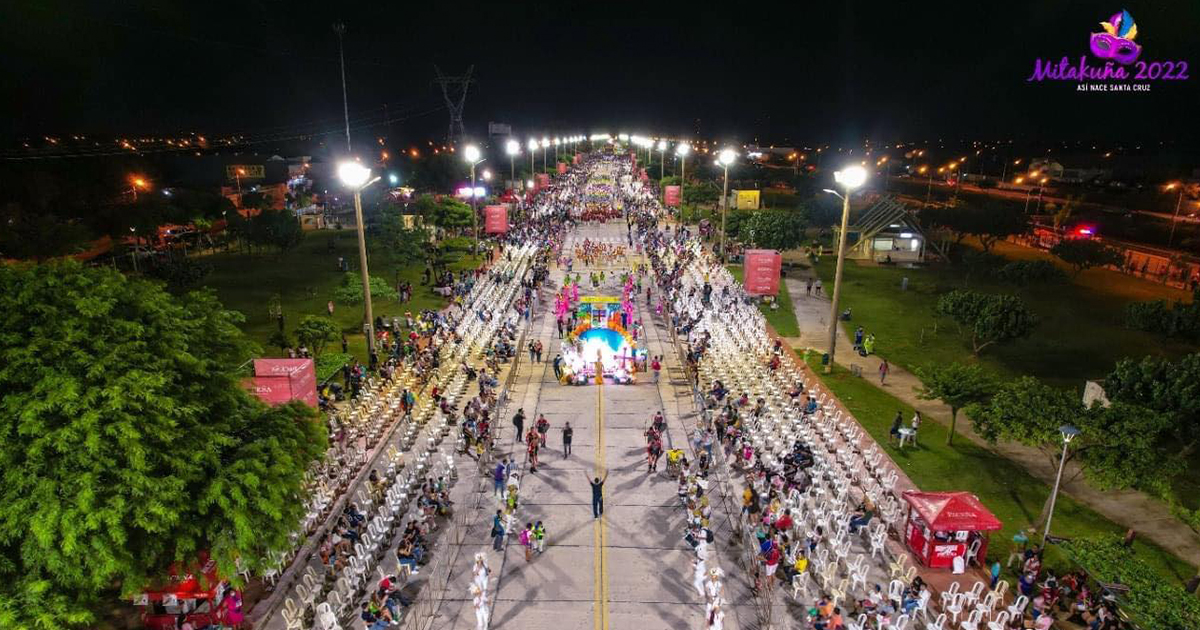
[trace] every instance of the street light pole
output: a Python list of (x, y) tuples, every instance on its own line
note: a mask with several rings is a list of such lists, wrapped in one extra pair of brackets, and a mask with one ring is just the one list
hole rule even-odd
[(726, 247), (726, 218), (728, 202), (728, 168), (733, 163), (736, 158), (736, 153), (731, 149), (724, 149), (718, 154), (717, 164), (721, 165), (724, 169), (724, 178), (722, 198), (720, 253), (722, 262), (727, 260)]
[(1173, 216), (1168, 244), (1168, 248), (1172, 247), (1174, 235), (1176, 229), (1184, 191), (1184, 186), (1175, 183), (1168, 185), (1167, 189), (1169, 190), (1177, 185), (1179, 186), (1180, 190), (1175, 210)]
[(343, 38), (345, 30), (345, 23), (338, 22), (333, 25), (333, 29), (338, 36), (339, 46), (339, 54), (341, 73), (344, 111), (345, 129), (347, 145), (347, 153), (351, 151), (350, 130), (348, 116), (348, 104), (345, 73), (344, 59)]
[(481, 163), (486, 160), (481, 159), (481, 151), (475, 144), (465, 146), (463, 156), (470, 165), (470, 170), (471, 184), (470, 193), (473, 223), (473, 237), (478, 247), (478, 225), (477, 206), (476, 183), (476, 173), (475, 168), (477, 164)]
[(826, 191), (842, 198), (843, 206), (839, 236), (835, 272), (835, 282), (831, 302), (828, 330), (828, 360), (825, 365), (825, 373), (832, 373), (835, 356), (839, 310), (840, 291), (843, 273), (850, 207), (850, 198), (852, 191), (860, 186), (865, 182), (867, 175), (866, 170), (860, 166), (852, 166), (840, 171), (836, 171), (834, 175), (836, 181), (845, 187), (842, 195), (826, 188)]
[(1078, 429), (1070, 425), (1064, 425), (1059, 428), (1063, 441), (1063, 449), (1057, 473), (1056, 480), (1050, 500), (1050, 505), (1046, 523), (1044, 528), (1041, 546), (1045, 547), (1046, 540), (1049, 535), (1051, 523), (1059, 490), (1067, 454), (1068, 445), (1080, 432)]
[(380, 178), (371, 179), (371, 170), (356, 162), (349, 161), (341, 164), (338, 169), (338, 176), (346, 186), (353, 189), (356, 225), (365, 310), (368, 349), (371, 355), (375, 354), (376, 347), (372, 299), (369, 284), (369, 273), (362, 212), (361, 195), (362, 190)]

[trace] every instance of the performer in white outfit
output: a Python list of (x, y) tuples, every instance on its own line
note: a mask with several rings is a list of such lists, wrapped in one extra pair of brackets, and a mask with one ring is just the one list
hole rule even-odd
[(473, 584), (478, 586), (485, 595), (488, 588), (490, 571), (485, 553), (475, 553), (475, 562), (473, 572)]
[(706, 574), (706, 564), (703, 557), (698, 556), (693, 559), (694, 576), (693, 579), (693, 585), (701, 597), (705, 596), (706, 592), (704, 587)]
[(472, 583), (469, 590), (473, 600), (477, 625), (477, 630), (486, 630), (488, 623), (488, 614), (486, 593), (476, 584)]

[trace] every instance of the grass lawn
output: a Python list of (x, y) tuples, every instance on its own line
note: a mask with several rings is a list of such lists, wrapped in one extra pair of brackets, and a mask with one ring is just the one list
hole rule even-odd
[[(1123, 306), (1132, 301), (1186, 297), (1183, 292), (1126, 275), (1101, 269), (1087, 270), (1068, 283), (1021, 287), (988, 279), (967, 278), (961, 266), (938, 264), (920, 269), (860, 265), (851, 260), (845, 266), (841, 299), (843, 306), (853, 308), (853, 323), (876, 335), (876, 352), (890, 361), (910, 369), (933, 362), (978, 361), (991, 370), (1006, 377), (1029, 374), (1056, 385), (1081, 389), (1084, 379), (1104, 377), (1119, 358), (1152, 355), (1176, 357), (1196, 349), (1190, 345), (1123, 327)], [(969, 338), (960, 335), (953, 321), (933, 314), (938, 295), (958, 287), (990, 293), (1007, 293), (1021, 296), (1042, 321), (1029, 338), (986, 348), (979, 358), (972, 357)], [(1001, 243), (993, 251), (1012, 259), (1054, 259), (1043, 252)], [(835, 258), (826, 256), (816, 267), (826, 285), (831, 287)], [(900, 291), (901, 279), (908, 277), (908, 290)]]
[[(914, 410), (896, 398), (836, 365), (832, 375), (822, 375), (817, 355), (809, 360), (818, 374), (887, 453), (922, 490), (935, 491), (966, 490), (974, 493), (1004, 524), (1004, 529), (992, 536), (989, 546), (989, 559), (1005, 562), (1012, 546), (1011, 538), (1019, 530), (1029, 528), (1038, 515), (1050, 491), (1049, 486), (1033, 477), (1017, 464), (965, 439), (959, 439), (953, 448), (945, 445), (947, 429), (937, 422), (927, 422), (921, 425), (919, 446), (897, 450), (887, 439), (891, 420), (898, 409), (907, 422)], [(1060, 493), (1055, 510), (1052, 528), (1055, 535), (1067, 537), (1084, 537), (1107, 533), (1123, 534), (1125, 529)], [(1195, 574), (1189, 565), (1163, 549), (1140, 541), (1134, 543), (1138, 554), (1172, 583), (1181, 583)], [(1053, 547), (1048, 551), (1050, 562), (1065, 562)]]
[[(338, 256), (345, 257), (353, 273), (358, 273), (357, 241), (354, 230), (308, 232), (300, 246), (285, 254), (270, 251), (252, 254), (233, 252), (216, 254), (205, 258), (215, 269), (203, 284), (214, 289), (224, 306), (245, 314), (244, 331), (261, 346), (265, 356), (280, 356), (279, 348), (268, 345), (268, 340), (277, 329), (277, 322), (268, 316), (268, 307), (277, 296), (282, 306), (286, 331), (294, 338), (293, 330), (305, 315), (327, 315), (327, 302), (333, 299), (333, 290), (342, 283), (343, 274), (337, 270)], [(394, 300), (373, 299), (374, 314), (378, 316), (402, 315), (406, 311), (443, 307), (446, 301), (421, 284), (423, 263), (419, 262), (403, 266), (387, 264), (380, 255), (369, 254), (372, 276), (382, 278), (394, 286), (398, 278), (413, 284), (413, 299), (403, 305)], [(365, 335), (361, 332), (363, 305), (344, 305), (335, 302), (334, 321), (347, 334), (350, 353), (364, 363), (367, 358)], [(474, 267), (479, 259), (465, 256), (450, 268), (456, 270)], [(326, 351), (340, 351), (340, 343), (334, 342)]]
[[(772, 309), (767, 305), (761, 304), (759, 308), (768, 322), (781, 337), (799, 337), (800, 333), (786, 284), (781, 278), (779, 285), (779, 291), (776, 297), (777, 309)], [(726, 267), (740, 284), (743, 280), (743, 266), (730, 265)]]

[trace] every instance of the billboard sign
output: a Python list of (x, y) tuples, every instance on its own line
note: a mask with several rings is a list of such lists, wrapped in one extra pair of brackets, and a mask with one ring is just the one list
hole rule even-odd
[(759, 209), (760, 205), (760, 190), (737, 190), (734, 208), (739, 209)]
[(781, 263), (781, 254), (774, 250), (746, 250), (744, 260), (744, 270), (745, 288), (748, 294), (757, 296), (766, 295), (776, 295), (779, 290)]
[(507, 205), (489, 205), (484, 208), (485, 232), (491, 234), (505, 233), (508, 230)]
[(254, 364), (255, 375), (253, 392), (261, 399), (269, 404), (278, 404), (295, 399), (314, 407), (318, 405), (315, 365), (313, 359), (255, 359)]
[(664, 190), (665, 204), (670, 207), (679, 207), (681, 200), (681, 186), (677, 185), (667, 185)]

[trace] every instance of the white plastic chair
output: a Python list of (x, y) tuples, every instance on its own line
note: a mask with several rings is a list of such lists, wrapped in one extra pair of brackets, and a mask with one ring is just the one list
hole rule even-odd
[(988, 622), (988, 630), (1007, 630), (1010, 614), (1006, 611), (1002, 611), (997, 614), (995, 620)]
[(1024, 595), (1019, 595), (1016, 599), (1013, 604), (1009, 605), (1006, 610), (1009, 614), (1010, 618), (1022, 615), (1029, 601), (1028, 597)]
[(982, 612), (978, 609), (976, 609), (971, 611), (971, 612), (967, 619), (960, 624), (961, 630), (978, 630), (978, 626), (982, 619)]

